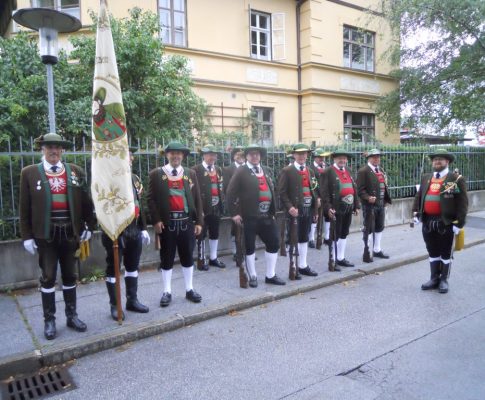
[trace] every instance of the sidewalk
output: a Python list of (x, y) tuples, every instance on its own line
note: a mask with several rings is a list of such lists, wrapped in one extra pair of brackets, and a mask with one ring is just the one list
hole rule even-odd
[[(80, 318), (89, 325), (85, 333), (75, 332), (65, 326), (64, 305), (61, 292), (56, 292), (58, 338), (48, 342), (43, 335), (43, 322), (40, 295), (37, 290), (26, 290), (0, 295), (0, 307), (2, 311), (2, 323), (0, 327), (0, 334), (4, 339), (0, 344), (0, 379), (18, 373), (37, 369), (42, 366), (53, 365), (118, 346), (125, 343), (184, 327), (231, 312), (270, 302), (327, 286), (358, 278), (368, 274), (402, 266), (427, 258), (420, 225), (413, 229), (406, 225), (387, 227), (383, 236), (383, 250), (392, 257), (387, 260), (376, 259), (373, 263), (365, 264), (361, 261), (363, 248), (361, 232), (350, 234), (348, 238), (346, 258), (357, 265), (353, 268), (343, 268), (343, 272), (328, 272), (328, 251), (326, 247), (321, 250), (309, 249), (308, 264), (319, 273), (318, 277), (304, 277), (299, 281), (288, 281), (288, 258), (279, 257), (277, 269), (278, 275), (287, 281), (286, 286), (273, 286), (264, 284), (264, 255), (262, 250), (257, 252), (258, 288), (240, 289), (238, 271), (230, 256), (222, 257), (227, 266), (224, 270), (212, 268), (209, 272), (194, 271), (194, 287), (204, 298), (198, 305), (186, 301), (182, 274), (179, 266), (175, 267), (172, 282), (173, 301), (170, 306), (162, 309), (159, 305), (162, 288), (161, 274), (153, 269), (140, 274), (138, 295), (141, 302), (150, 307), (148, 315), (125, 312), (126, 318), (121, 327), (110, 318), (108, 299), (104, 282), (97, 282), (78, 286), (78, 311)], [(467, 247), (485, 242), (485, 211), (469, 214), (465, 240)], [(429, 270), (416, 277), (416, 289), (428, 278)], [(460, 253), (456, 253), (456, 261), (459, 266)], [(122, 294), (124, 307), (124, 284), (122, 284)]]

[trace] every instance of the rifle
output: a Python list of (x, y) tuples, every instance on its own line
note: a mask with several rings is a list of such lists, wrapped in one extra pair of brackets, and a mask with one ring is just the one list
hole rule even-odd
[(372, 232), (373, 240), (373, 244), (375, 239), (375, 216), (374, 207), (374, 204), (365, 205), (366, 209), (366, 215), (364, 221), (364, 230), (363, 235), (364, 247), (363, 262), (373, 262), (373, 250), (372, 252), (372, 256), (369, 250), (369, 233)]
[(198, 238), (197, 241), (197, 267), (199, 270), (203, 270), (207, 268), (205, 262), (205, 242), (204, 238)]
[(241, 288), (249, 288), (249, 280), (247, 272), (245, 266), (245, 247), (243, 226), (241, 222), (241, 224), (235, 224), (236, 231), (235, 229), (236, 253), (236, 264), (239, 269), (239, 280)]
[(289, 253), (290, 257), (289, 272), (289, 280), (300, 280), (301, 278), (298, 269), (298, 255), (299, 257), (298, 248), (298, 224), (297, 217), (291, 217), (290, 232), (290, 246)]
[[(333, 240), (329, 242), (328, 246), (329, 248), (329, 253), (328, 268), (331, 272), (335, 271), (335, 261), (333, 257), (333, 243), (336, 243), (336, 220), (335, 216), (334, 216), (330, 218), (330, 229), (331, 235)], [(336, 254), (336, 247), (335, 249), (335, 256)]]
[(281, 219), (280, 234), (280, 255), (284, 257), (288, 256), (287, 255), (286, 246), (286, 218), (285, 216)]
[(318, 218), (316, 230), (317, 230), (317, 234), (316, 249), (320, 250), (322, 245), (323, 239), (324, 218), (323, 213), (323, 204), (321, 204), (319, 209), (318, 212)]

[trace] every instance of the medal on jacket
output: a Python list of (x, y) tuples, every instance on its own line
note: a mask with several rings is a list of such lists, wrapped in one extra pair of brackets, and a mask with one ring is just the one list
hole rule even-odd
[(41, 189), (41, 181), (39, 180), (38, 179), (36, 188), (39, 192)]

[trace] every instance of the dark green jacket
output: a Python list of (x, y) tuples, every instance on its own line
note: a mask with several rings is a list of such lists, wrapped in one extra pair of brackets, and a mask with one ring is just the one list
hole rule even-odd
[[(201, 163), (192, 168), (195, 172), (197, 176), (197, 180), (199, 185), (200, 193), (204, 215), (208, 215), (213, 214), (212, 200), (211, 183), (210, 175)], [(219, 213), (222, 214), (223, 210), (223, 194), (222, 190), (223, 181), (223, 177), (221, 168), (217, 166), (214, 166), (217, 177), (218, 182), (217, 186), (218, 190), (219, 202), (217, 206)]]
[[(251, 171), (246, 164), (236, 169), (233, 175), (226, 193), (226, 203), (228, 211), (231, 217), (240, 214), (242, 218), (249, 217), (257, 217), (260, 215), (259, 208), (259, 183), (258, 179), (252, 170)], [(269, 188), (271, 192), (272, 198), (269, 214), (274, 217), (276, 210), (276, 202), (274, 185), (270, 171), (266, 167), (262, 167)]]
[[(148, 207), (150, 211), (152, 224), (154, 225), (161, 221), (164, 225), (168, 225), (170, 220), (169, 198), (168, 177), (160, 166), (159, 167), (152, 170), (149, 175)], [(203, 226), (203, 213), (197, 177), (194, 171), (184, 167), (184, 173), (183, 177), (185, 193), (187, 199), (189, 216), (196, 225)]]
[[(278, 187), (279, 198), (284, 211), (288, 212), (291, 207), (299, 209), (303, 206), (303, 192), (302, 179), (298, 171), (292, 163), (290, 166), (283, 168), (279, 176)], [(310, 182), (310, 190), (312, 197), (312, 204), (311, 206), (313, 215), (317, 215), (317, 191), (318, 184), (313, 171), (311, 168), (307, 168), (309, 172)]]
[(223, 190), (225, 196), (231, 179), (235, 172), (238, 168), (236, 167), (234, 162), (232, 162), (230, 166), (225, 167), (222, 169), (223, 177)]
[[(449, 172), (446, 177), (440, 190), (441, 218), (445, 225), (455, 224), (458, 228), (462, 228), (465, 224), (466, 216), (468, 208), (468, 201), (465, 177), (460, 177), (455, 173)], [(433, 174), (428, 172), (422, 176), (420, 187), (415, 197), (413, 205), (413, 212), (418, 212), (420, 219), (422, 218), (424, 206), (424, 202)]]
[[(339, 179), (337, 174), (333, 166), (331, 166), (326, 168), (326, 169), (322, 175), (323, 177), (323, 182), (321, 192), (323, 193), (322, 200), (325, 215), (328, 215), (328, 211), (331, 209), (337, 210), (340, 202), (340, 190)], [(360, 208), (360, 204), (358, 199), (358, 195), (357, 188), (352, 178), (352, 184), (355, 192), (354, 197), (353, 212)], [(346, 172), (351, 176), (351, 172), (349, 168), (345, 167)]]
[(132, 182), (134, 189), (134, 195), (138, 202), (140, 208), (140, 212), (139, 216), (136, 221), (137, 226), (141, 230), (147, 230), (147, 226), (145, 209), (142, 203), (142, 199), (143, 187), (141, 180), (136, 174), (132, 174)]
[[(21, 172), (20, 187), (20, 201), (19, 203), (21, 236), (23, 240), (34, 239), (50, 239), (50, 233), (52, 198), (49, 183), (42, 163), (24, 167)], [(92, 231), (95, 229), (96, 221), (93, 211), (94, 207), (88, 192), (86, 182), (85, 175), (81, 168), (73, 164), (64, 163), (67, 177), (67, 196), (74, 235), (77, 240), (87, 224), (88, 229)]]
[[(363, 205), (364, 204), (368, 204), (368, 200), (370, 196), (375, 196), (379, 199), (380, 188), (378, 179), (375, 173), (369, 166), (370, 165), (366, 165), (359, 169), (356, 182), (358, 191), (358, 195)], [(385, 183), (384, 204), (391, 204), (392, 202), (391, 198), (389, 194), (387, 183)], [(380, 171), (385, 174), (383, 170)]]

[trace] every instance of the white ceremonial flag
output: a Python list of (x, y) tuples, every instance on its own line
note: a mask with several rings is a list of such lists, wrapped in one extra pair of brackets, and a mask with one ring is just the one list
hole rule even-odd
[(126, 129), (126, 122), (121, 90), (106, 0), (100, 0), (100, 4), (97, 28), (95, 68), (93, 87), (92, 144), (92, 176), (91, 191), (95, 207), (97, 219), (104, 232), (114, 241), (132, 221), (135, 215), (135, 208), (129, 160), (129, 150)]

